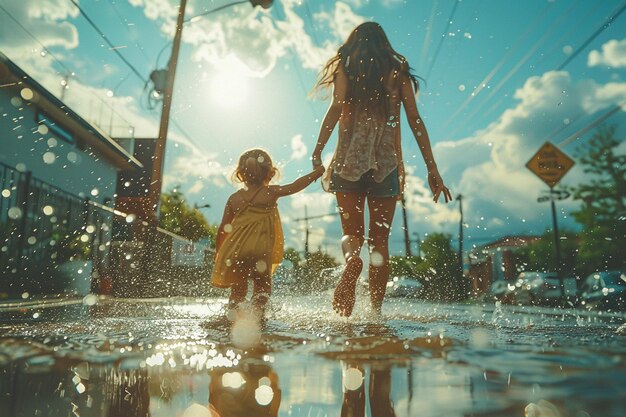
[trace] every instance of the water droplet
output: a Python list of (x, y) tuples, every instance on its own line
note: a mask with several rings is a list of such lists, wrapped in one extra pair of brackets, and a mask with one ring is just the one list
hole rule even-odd
[(16, 164), (16, 170), (23, 173), (27, 171), (27, 167), (26, 166), (24, 163), (20, 163)]
[(343, 384), (346, 389), (352, 391), (356, 390), (360, 388), (363, 382), (363, 373), (359, 369), (351, 367), (344, 371), (343, 378)]
[(135, 221), (136, 217), (134, 214), (129, 214), (125, 219), (125, 220), (127, 223), (131, 223)]
[(17, 108), (21, 107), (22, 103), (22, 99), (19, 97), (12, 97), (10, 100), (11, 105), (12, 105)]
[(256, 270), (260, 273), (264, 273), (266, 270), (267, 272), (267, 264), (264, 260), (260, 260), (256, 262)]
[(464, 92), (466, 88), (464, 84), (461, 84), (458, 86), (458, 90), (462, 92), (463, 90)]
[(84, 305), (88, 306), (92, 306), (96, 304), (98, 300), (98, 297), (94, 294), (89, 294), (85, 296), (82, 301)]
[(56, 147), (58, 143), (56, 139), (54, 138), (49, 138), (47, 141), (48, 146), (52, 148), (52, 147)]
[(37, 242), (37, 241), (36, 237), (32, 236), (27, 239), (28, 244), (33, 245)]
[(569, 55), (573, 52), (573, 47), (571, 45), (567, 45), (562, 48), (564, 54)]
[(48, 151), (43, 154), (43, 159), (44, 163), (49, 164), (50, 164), (54, 163), (56, 159), (56, 155), (52, 152)]
[(226, 224), (224, 227), (224, 232), (229, 233), (231, 233), (233, 229), (233, 228), (231, 224)]
[(40, 124), (37, 129), (38, 133), (42, 135), (44, 135), (48, 133), (49, 132), (49, 128), (45, 125), (44, 124)]
[(266, 385), (260, 385), (255, 391), (255, 399), (259, 405), (264, 406), (270, 404), (273, 398), (274, 394), (273, 390), (270, 386)]
[(24, 292), (23, 294), (22, 292), (22, 299), (26, 299), (29, 298), (30, 294), (28, 292)]
[(262, 164), (265, 160), (263, 156), (261, 155), (260, 154), (257, 158), (257, 161)]
[(8, 214), (9, 218), (15, 220), (20, 219), (22, 216), (22, 212), (20, 208), (16, 207), (11, 207), (10, 209), (9, 207)]
[(84, 242), (85, 243), (89, 241), (89, 236), (85, 234), (82, 234), (80, 238), (81, 242)]
[(94, 233), (95, 229), (96, 228), (92, 225), (88, 225), (86, 228), (86, 232), (90, 234)]
[(99, 194), (99, 190), (96, 188), (95, 188), (91, 190), (90, 194), (93, 196), (97, 196)]
[(11, 191), (8, 189), (3, 189), (1, 193), (2, 197), (7, 198), (9, 198), (11, 194)]
[(384, 261), (384, 258), (382, 254), (376, 251), (372, 251), (370, 255), (370, 264), (375, 267), (379, 267), (383, 265)]
[(21, 97), (25, 100), (32, 100), (32, 99), (34, 96), (33, 91), (29, 88), (23, 88), (20, 92)]
[(74, 163), (78, 162), (78, 155), (74, 152), (69, 152), (67, 156), (67, 158), (69, 162)]

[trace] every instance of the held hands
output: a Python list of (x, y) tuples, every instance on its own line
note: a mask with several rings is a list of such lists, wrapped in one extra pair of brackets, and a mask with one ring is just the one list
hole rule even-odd
[(319, 167), (322, 166), (322, 162), (321, 155), (317, 154), (313, 154), (311, 158), (314, 171), (315, 170)]
[(433, 200), (436, 204), (442, 192), (446, 203), (452, 200), (451, 194), (448, 188), (444, 184), (442, 179), (437, 169), (436, 168), (428, 172), (428, 182), (434, 197)]

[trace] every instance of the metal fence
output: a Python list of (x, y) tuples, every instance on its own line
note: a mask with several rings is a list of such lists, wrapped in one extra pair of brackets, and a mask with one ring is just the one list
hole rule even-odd
[[(194, 242), (158, 227), (153, 234), (145, 233), (148, 223), (95, 201), (70, 193), (32, 176), (30, 172), (17, 169), (0, 162), (0, 296), (18, 296), (24, 293), (58, 293), (65, 292), (82, 293), (102, 291), (102, 280), (107, 280), (114, 288), (113, 293), (124, 294), (129, 287), (150, 287), (155, 276), (173, 277), (181, 267), (194, 268), (198, 271), (207, 270), (206, 259), (211, 257), (209, 242)], [(145, 239), (151, 239), (152, 245), (145, 246)]]
[(69, 262), (83, 261), (96, 271), (104, 266), (107, 251), (106, 244), (109, 234), (109, 226), (114, 215), (111, 209), (58, 188), (40, 179), (33, 177), (29, 171), (25, 171), (0, 163), (0, 278), (0, 291), (7, 293), (18, 291), (48, 291), (63, 290), (54, 278), (59, 273), (59, 266)]

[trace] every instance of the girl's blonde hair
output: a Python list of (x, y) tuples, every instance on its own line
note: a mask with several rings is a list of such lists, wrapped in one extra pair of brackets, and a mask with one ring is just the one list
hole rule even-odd
[(261, 149), (252, 149), (245, 152), (240, 156), (237, 168), (234, 173), (234, 179), (245, 184), (258, 185), (268, 182), (277, 174), (277, 170), (273, 165), (272, 161), (268, 153)]

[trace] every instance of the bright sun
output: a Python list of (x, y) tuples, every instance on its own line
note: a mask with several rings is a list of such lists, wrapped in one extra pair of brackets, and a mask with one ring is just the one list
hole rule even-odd
[(248, 91), (247, 77), (235, 71), (228, 72), (224, 71), (221, 71), (215, 75), (210, 83), (211, 92), (210, 93), (214, 101), (225, 107), (233, 107), (242, 103), (247, 99)]

